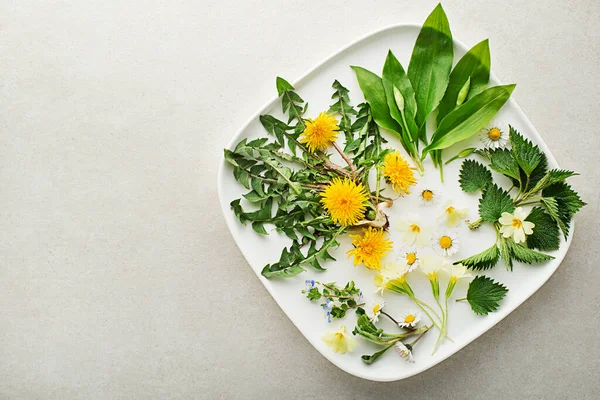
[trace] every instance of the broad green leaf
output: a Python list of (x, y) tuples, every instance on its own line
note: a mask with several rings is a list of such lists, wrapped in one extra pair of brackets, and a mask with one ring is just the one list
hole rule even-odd
[(509, 136), (514, 156), (518, 164), (528, 177), (534, 170), (541, 161), (543, 154), (538, 147), (518, 133), (512, 126), (509, 126), (510, 129)]
[(487, 86), (489, 79), (491, 61), (488, 38), (472, 47), (459, 61), (453, 69), (450, 75), (447, 89), (438, 107), (438, 113), (436, 118), (438, 126), (442, 119), (457, 107), (458, 96), (467, 81), (469, 82), (466, 100), (470, 99), (481, 92)]
[(424, 155), (432, 150), (446, 148), (461, 141), (468, 139), (488, 124), (501, 108), (508, 100), (516, 85), (512, 85), (498, 86), (487, 89), (470, 99), (461, 106), (448, 114), (441, 122), (434, 133), (430, 144), (422, 150)]
[(415, 92), (417, 111), (415, 119), (417, 126), (423, 126), (428, 116), (438, 105), (445, 93), (453, 61), (453, 41), (448, 20), (442, 7), (439, 3), (425, 21), (415, 43), (408, 68), (408, 76)]
[(519, 180), (520, 178), (520, 173), (519, 166), (513, 155), (512, 151), (505, 149), (497, 149), (491, 152), (491, 160), (490, 167), (495, 171), (514, 179)]
[(542, 251), (558, 250), (560, 244), (559, 227), (552, 217), (541, 208), (535, 206), (531, 211), (525, 220), (535, 224), (532, 235), (527, 236), (527, 246), (532, 249), (536, 248)]
[(484, 270), (489, 269), (496, 265), (498, 261), (500, 254), (500, 252), (495, 243), (494, 245), (480, 253), (474, 255), (465, 259), (455, 262), (454, 264), (460, 263), (469, 268), (476, 270)]
[(479, 202), (479, 213), (481, 218), (485, 221), (495, 223), (500, 218), (503, 212), (513, 212), (515, 208), (513, 201), (508, 193), (495, 184), (493, 184), (488, 186)]
[(378, 125), (385, 129), (387, 129), (400, 135), (401, 129), (400, 125), (392, 118), (388, 105), (383, 84), (382, 79), (375, 74), (361, 67), (354, 66), (351, 68), (355, 71), (359, 85), (366, 100), (369, 104), (373, 118)]
[(482, 275), (474, 278), (470, 284), (467, 293), (467, 300), (471, 306), (472, 310), (477, 314), (486, 315), (497, 310), (499, 306), (499, 302), (504, 298), (508, 291), (506, 287), (500, 283), (496, 282), (492, 279)]
[(491, 172), (482, 164), (474, 160), (465, 160), (462, 164), (460, 174), (459, 182), (463, 191), (469, 193), (484, 189), (493, 182)]
[(527, 264), (538, 263), (548, 261), (554, 259), (554, 257), (549, 255), (526, 248), (524, 245), (515, 243), (512, 239), (508, 239), (507, 242), (509, 246), (512, 258)]
[(562, 181), (572, 176), (580, 175), (572, 171), (567, 170), (553, 169), (548, 172), (535, 186), (530, 192), (532, 194), (536, 193), (541, 190), (542, 190), (551, 185)]

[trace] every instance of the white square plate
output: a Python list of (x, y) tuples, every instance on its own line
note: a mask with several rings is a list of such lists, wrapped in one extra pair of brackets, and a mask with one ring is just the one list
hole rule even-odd
[[(319, 339), (327, 329), (335, 330), (344, 324), (351, 333), (357, 320), (353, 313), (340, 320), (334, 320), (328, 325), (317, 302), (311, 302), (301, 294), (306, 278), (342, 284), (352, 280), (363, 290), (367, 302), (374, 298), (373, 273), (362, 266), (354, 267), (344, 252), (352, 248), (347, 235), (340, 239), (341, 246), (331, 254), (338, 260), (322, 264), (329, 270), (321, 273), (307, 267), (307, 272), (292, 278), (266, 280), (260, 273), (264, 265), (278, 261), (282, 247), (290, 245), (290, 241), (284, 236), (272, 231), (269, 236), (262, 236), (254, 232), (251, 227), (242, 225), (235, 217), (229, 205), (231, 201), (241, 197), (245, 190), (233, 177), (231, 168), (222, 160), (218, 175), (218, 192), (226, 222), (239, 248), (258, 277), (285, 313), (312, 345), (325, 357), (341, 369), (359, 377), (376, 381), (390, 381), (403, 379), (428, 369), (455, 353), (492, 327), (521, 304), (543, 285), (556, 270), (568, 250), (572, 233), (567, 241), (562, 240), (560, 250), (548, 253), (557, 258), (544, 264), (530, 266), (516, 262), (513, 273), (506, 270), (501, 260), (495, 268), (483, 273), (505, 284), (510, 290), (498, 311), (485, 316), (474, 315), (467, 302), (456, 303), (453, 299), (465, 296), (468, 281), (459, 281), (449, 307), (449, 335), (455, 342), (446, 341), (432, 356), (437, 331), (433, 328), (414, 349), (415, 363), (406, 363), (391, 350), (372, 365), (363, 364), (360, 355), (374, 353), (382, 348), (359, 337), (355, 338), (359, 344), (353, 353), (337, 354)], [(315, 117), (331, 105), (331, 85), (336, 78), (349, 89), (351, 102), (355, 106), (364, 100), (350, 65), (362, 66), (377, 73), (381, 71), (388, 49), (392, 50), (406, 69), (420, 25), (397, 25), (376, 32), (344, 48), (306, 74), (294, 84), (296, 91), (309, 105), (306, 117)], [(427, 159), (424, 175), (418, 184), (432, 185), (442, 190), (443, 201), (434, 208), (423, 208), (413, 194), (398, 200), (388, 212), (391, 224), (390, 233), (395, 252), (400, 246), (400, 235), (394, 228), (396, 222), (407, 212), (415, 212), (434, 229), (440, 225), (435, 216), (441, 212), (444, 200), (452, 200), (459, 206), (469, 208), (469, 219), (477, 219), (478, 195), (463, 194), (458, 184), (458, 172), (462, 161), (456, 161), (445, 167), (445, 184), (440, 183), (438, 170)], [(557, 168), (557, 163), (540, 136), (515, 101), (511, 99), (498, 114), (496, 121), (510, 124), (540, 147), (547, 155), (549, 168)], [(495, 239), (493, 228), (484, 226), (473, 233), (464, 225), (456, 229), (463, 247), (451, 260), (458, 260), (488, 248)], [(262, 114), (271, 114), (282, 119), (280, 99), (274, 98), (252, 117), (230, 141), (228, 148), (232, 150), (241, 139), (268, 135), (257, 118)], [(408, 280), (418, 297), (434, 305), (428, 280), (417, 271), (410, 273)], [(385, 296), (387, 311), (395, 316), (412, 307), (408, 298), (388, 292)], [(443, 151), (446, 160), (464, 147), (480, 147), (477, 137)], [(455, 63), (469, 50), (464, 44), (455, 40)], [(384, 132), (389, 141), (388, 146), (401, 149), (400, 143), (392, 136)], [(389, 332), (395, 332), (395, 327), (382, 318), (380, 326)], [(492, 72), (489, 86), (501, 84)], [(505, 179), (495, 174), (495, 180), (507, 187)], [(447, 278), (441, 277), (441, 291), (445, 290)]]

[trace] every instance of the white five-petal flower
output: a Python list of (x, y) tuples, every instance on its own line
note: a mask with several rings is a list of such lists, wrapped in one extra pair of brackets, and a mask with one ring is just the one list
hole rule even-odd
[(522, 207), (517, 207), (512, 214), (504, 211), (499, 219), (499, 223), (503, 226), (500, 227), (500, 232), (505, 238), (512, 237), (516, 243), (526, 242), (526, 235), (532, 235), (535, 224), (525, 220), (529, 213), (525, 212)]
[(492, 149), (503, 148), (508, 144), (509, 138), (507, 133), (505, 129), (500, 128), (500, 125), (496, 124), (493, 124), (484, 128), (480, 132), (480, 139), (486, 148)]
[(321, 337), (325, 344), (332, 347), (334, 352), (338, 352), (342, 354), (346, 353), (347, 351), (352, 352), (356, 345), (356, 341), (346, 333), (346, 327), (342, 326), (337, 332), (329, 331), (327, 332)]
[(441, 256), (446, 257), (451, 256), (458, 252), (460, 248), (460, 241), (457, 236), (455, 232), (443, 231), (438, 233), (432, 237), (432, 245), (437, 254)]
[(459, 209), (453, 206), (452, 202), (450, 200), (444, 204), (444, 213), (437, 218), (440, 219), (444, 219), (447, 226), (452, 227), (458, 226), (460, 224), (460, 220), (465, 218), (468, 214), (468, 209), (464, 208), (465, 209)]
[(398, 319), (398, 324), (400, 327), (407, 328), (411, 328), (409, 329), (415, 328), (418, 323), (419, 321), (420, 323), (421, 318), (419, 314), (413, 311), (408, 312), (401, 315), (399, 321)]
[(410, 245), (422, 246), (428, 244), (428, 237), (430, 234), (430, 230), (422, 225), (419, 216), (415, 214), (409, 214), (406, 218), (399, 221), (397, 225), (397, 230), (404, 233), (402, 241)]

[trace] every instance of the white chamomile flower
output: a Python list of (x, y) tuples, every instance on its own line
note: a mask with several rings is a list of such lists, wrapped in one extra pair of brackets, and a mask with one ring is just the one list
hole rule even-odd
[(417, 250), (412, 247), (401, 251), (397, 258), (397, 262), (404, 267), (404, 273), (408, 273), (411, 272), (417, 268), (419, 264), (419, 260)]
[(529, 213), (524, 211), (521, 207), (517, 207), (512, 214), (504, 211), (498, 221), (501, 225), (500, 232), (505, 238), (512, 237), (516, 243), (525, 242), (526, 235), (532, 235), (535, 224), (525, 220)]
[(403, 328), (407, 328), (411, 329), (415, 328), (418, 323), (421, 319), (419, 314), (413, 311), (409, 311), (409, 312), (403, 314), (398, 321), (398, 325)]
[(430, 280), (435, 280), (440, 272), (448, 269), (449, 262), (444, 258), (432, 255), (426, 255), (421, 258), (420, 267), (423, 273), (428, 276)]
[(367, 314), (372, 322), (374, 323), (378, 322), (379, 316), (386, 302), (382, 301), (376, 301), (371, 304), (367, 313)]
[(428, 238), (430, 234), (430, 230), (422, 225), (419, 216), (415, 214), (411, 214), (406, 217), (398, 222), (397, 226), (397, 230), (404, 233), (402, 241), (409, 245), (422, 246), (428, 244)]
[(451, 256), (455, 254), (459, 251), (460, 247), (460, 241), (457, 236), (454, 232), (443, 231), (438, 233), (432, 237), (432, 245), (435, 252), (441, 256), (446, 257)]
[(444, 219), (446, 226), (451, 227), (455, 227), (460, 224), (460, 220), (466, 218), (468, 214), (468, 209), (459, 209), (455, 207), (451, 201), (449, 201), (444, 204), (444, 210), (443, 214), (438, 217), (438, 219)]
[(494, 149), (503, 148), (507, 145), (509, 140), (508, 135), (506, 129), (502, 129), (499, 124), (492, 124), (482, 129), (479, 134), (481, 141), (487, 149)]
[(459, 264), (452, 265), (451, 269), (450, 270), (450, 281), (456, 282), (457, 281), (461, 279), (466, 278), (472, 277), (472, 275), (470, 274), (465, 266), (459, 263)]
[(412, 351), (405, 345), (401, 342), (399, 341), (394, 344), (394, 349), (396, 352), (400, 357), (408, 362), (414, 362), (413, 359)]
[(420, 203), (424, 206), (431, 206), (437, 204), (439, 201), (441, 193), (437, 187), (430, 185), (420, 185), (415, 191), (419, 199)]

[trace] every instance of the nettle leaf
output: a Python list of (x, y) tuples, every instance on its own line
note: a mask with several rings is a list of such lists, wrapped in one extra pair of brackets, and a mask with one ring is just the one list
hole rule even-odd
[[(574, 214), (578, 212), (586, 203), (582, 201), (579, 195), (569, 185), (564, 182), (558, 182), (549, 186), (542, 191), (542, 201), (549, 213), (558, 223), (566, 239), (568, 235), (570, 225), (570, 221)], [(551, 198), (554, 200), (549, 200)]]
[(508, 244), (508, 240), (502, 236), (500, 236), (500, 243), (499, 245), (500, 255), (506, 266), (506, 269), (512, 271), (513, 269), (513, 265), (510, 248)]
[(420, 128), (425, 122), (429, 114), (436, 108), (443, 97), (446, 90), (453, 61), (453, 42), (448, 19), (442, 7), (439, 3), (423, 24), (414, 46), (407, 73), (415, 93), (417, 108), (415, 121)]
[(523, 170), (528, 177), (541, 161), (543, 154), (537, 146), (527, 139), (526, 139), (510, 125), (509, 127), (509, 138), (512, 148), (513, 153), (518, 164)]
[(453, 69), (450, 75), (447, 89), (438, 107), (438, 113), (436, 119), (438, 125), (446, 115), (457, 107), (459, 94), (468, 81), (467, 100), (481, 92), (488, 85), (491, 63), (490, 51), (488, 39), (485, 39), (471, 48), (459, 61)]
[(459, 261), (458, 261), (453, 264), (462, 264), (467, 267), (476, 270), (484, 270), (489, 269), (495, 266), (499, 260), (500, 252), (495, 243), (494, 245), (480, 253)]
[(521, 181), (525, 183), (524, 188), (523, 186), (523, 191), (528, 191), (532, 189), (544, 177), (548, 170), (548, 166), (547, 159), (546, 155), (542, 153), (542, 158), (537, 166), (533, 171), (529, 177), (529, 181), (527, 184), (527, 179), (523, 171), (521, 171)]
[(504, 149), (496, 149), (491, 154), (491, 162), (490, 166), (493, 170), (518, 181), (520, 180), (520, 173), (519, 166), (513, 154), (510, 150)]
[(531, 235), (527, 236), (527, 247), (534, 249), (538, 249), (542, 251), (547, 251), (558, 250), (560, 243), (559, 228), (556, 222), (543, 208), (535, 207), (531, 211), (525, 220), (536, 224)]
[(552, 169), (540, 180), (530, 192), (532, 194), (537, 193), (537, 192), (546, 188), (549, 186), (562, 181), (570, 177), (575, 176), (580, 174), (568, 170)]
[(459, 182), (463, 191), (469, 193), (484, 189), (493, 182), (491, 172), (482, 164), (474, 160), (465, 160), (462, 164), (460, 174)]
[(507, 242), (510, 249), (511, 257), (518, 261), (528, 264), (545, 262), (554, 259), (554, 257), (549, 255), (526, 248), (524, 245), (515, 243), (512, 239), (508, 239)]
[(486, 315), (497, 310), (499, 306), (499, 302), (504, 298), (508, 291), (508, 288), (488, 277), (482, 275), (474, 278), (470, 284), (467, 293), (467, 300), (471, 306), (472, 310), (477, 314), (482, 315)]
[(513, 213), (515, 207), (513, 201), (509, 194), (495, 184), (493, 184), (488, 186), (479, 202), (479, 213), (481, 218), (485, 221), (494, 223), (500, 218), (503, 212)]

